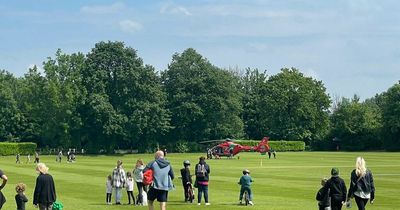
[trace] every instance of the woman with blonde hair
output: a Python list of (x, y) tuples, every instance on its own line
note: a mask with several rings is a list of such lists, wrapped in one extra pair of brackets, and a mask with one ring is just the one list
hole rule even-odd
[(144, 185), (143, 184), (143, 171), (145, 167), (142, 159), (138, 159), (134, 168), (133, 173), (134, 180), (138, 189), (138, 195), (137, 204), (143, 205), (143, 191), (147, 191)]
[(36, 183), (34, 193), (33, 204), (41, 210), (51, 210), (53, 206), (53, 204), (56, 200), (56, 193), (55, 186), (53, 178), (48, 172), (49, 168), (43, 163), (38, 163), (36, 167), (36, 170), (39, 175), (36, 180)]
[(357, 204), (359, 210), (365, 210), (365, 207), (369, 199), (371, 204), (373, 204), (375, 196), (375, 189), (374, 185), (373, 176), (370, 170), (366, 168), (366, 164), (364, 158), (362, 157), (357, 157), (356, 161), (355, 168), (351, 173), (350, 187), (349, 189), (348, 196), (349, 196), (348, 200), (349, 202), (350, 198), (354, 197)]

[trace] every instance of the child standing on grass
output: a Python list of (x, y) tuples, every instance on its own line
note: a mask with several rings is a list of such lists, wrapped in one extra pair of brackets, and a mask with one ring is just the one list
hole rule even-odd
[(247, 191), (249, 198), (249, 204), (252, 205), (253, 205), (252, 199), (251, 182), (253, 182), (253, 181), (250, 175), (250, 171), (248, 169), (244, 169), (246, 170), (243, 170), (243, 175), (240, 179), (238, 183), (239, 185), (240, 183), (241, 187), (239, 199), (239, 204), (242, 204), (243, 195), (245, 191)]
[(326, 185), (326, 184), (328, 180), (327, 178), (323, 178), (321, 181), (321, 186), (322, 186), (318, 192), (316, 196), (316, 200), (319, 201), (318, 204), (319, 210), (330, 210), (330, 198), (329, 193), (330, 195), (330, 190)]
[[(135, 199), (133, 193), (133, 189), (134, 185), (132, 176), (131, 172), (127, 172), (127, 177), (126, 184), (127, 182), (126, 188), (129, 202), (128, 203), (128, 204), (135, 204)], [(132, 203), (131, 202), (131, 197), (132, 199)]]
[(28, 200), (25, 195), (24, 193), (26, 186), (26, 185), (22, 183), (18, 183), (15, 188), (17, 193), (15, 196), (16, 206), (17, 204), (17, 210), (25, 210), (25, 204)]
[(106, 204), (111, 205), (112, 203), (111, 204), (112, 190), (112, 179), (111, 175), (108, 175), (106, 183)]

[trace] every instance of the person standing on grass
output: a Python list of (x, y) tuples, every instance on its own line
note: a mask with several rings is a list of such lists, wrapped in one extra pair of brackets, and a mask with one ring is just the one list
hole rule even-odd
[(136, 183), (138, 191), (138, 195), (137, 204), (143, 205), (143, 190), (146, 191), (143, 184), (143, 171), (145, 167), (143, 161), (140, 159), (138, 159), (136, 163), (135, 168), (133, 171), (133, 174), (134, 180)]
[(208, 188), (209, 180), (210, 168), (208, 164), (206, 164), (205, 159), (203, 156), (199, 158), (199, 162), (195, 167), (196, 183), (195, 183), (198, 189), (198, 205), (201, 205), (201, 202), (202, 194), (204, 194), (205, 205), (210, 205), (208, 198)]
[(43, 163), (38, 163), (36, 167), (36, 172), (39, 174), (36, 180), (36, 183), (34, 193), (33, 204), (41, 210), (52, 210), (53, 204), (56, 200), (56, 193), (55, 186), (53, 178), (49, 173), (48, 175), (48, 170), (49, 168)]
[(113, 171), (112, 176), (113, 182), (113, 186), (115, 189), (115, 195), (116, 205), (120, 205), (121, 204), (122, 190), (125, 186), (126, 181), (126, 177), (124, 169), (122, 167), (122, 160), (119, 160), (118, 159), (116, 168)]
[(112, 179), (111, 175), (109, 175), (107, 176), (106, 185), (106, 203), (107, 205), (111, 205), (112, 203), (111, 204), (112, 190)]
[(331, 178), (327, 181), (326, 186), (327, 189), (329, 189), (329, 195), (331, 198), (331, 209), (334, 210), (341, 210), (343, 205), (346, 201), (347, 188), (343, 179), (339, 177), (339, 169), (337, 168), (332, 168), (331, 171)]
[(174, 178), (174, 173), (169, 161), (165, 160), (163, 151), (158, 150), (155, 154), (155, 160), (149, 163), (144, 170), (145, 173), (148, 170), (153, 170), (153, 182), (150, 187), (148, 194), (148, 202), (149, 210), (154, 210), (154, 201), (156, 198), (160, 205), (160, 210), (166, 210), (166, 206), (168, 197), (168, 192), (174, 188), (172, 181)]
[[(134, 181), (132, 177), (132, 173), (131, 172), (127, 172), (126, 187), (128, 199), (128, 205), (133, 204), (134, 205), (136, 203), (135, 200), (133, 193), (134, 183)], [(131, 202), (131, 197), (132, 199), (132, 204)]]
[(17, 210), (25, 210), (25, 203), (28, 202), (27, 196), (26, 198), (24, 191), (25, 192), (26, 185), (22, 183), (20, 183), (16, 185), (16, 190), (17, 194), (15, 195), (15, 199), (17, 207)]
[(40, 162), (39, 157), (39, 155), (36, 151), (35, 153), (35, 159), (34, 163), (39, 163)]
[(2, 192), (2, 190), (5, 186), (8, 180), (7, 176), (4, 173), (0, 168), (0, 179), (2, 179), (2, 184), (0, 186), (0, 208), (1, 210), (3, 205), (6, 201), (6, 199)]
[(359, 210), (365, 210), (365, 207), (369, 199), (371, 204), (375, 203), (374, 202), (375, 194), (375, 190), (372, 172), (366, 168), (366, 164), (364, 158), (362, 157), (357, 157), (356, 161), (355, 168), (351, 173), (351, 179), (350, 186), (348, 194), (348, 203), (350, 199), (350, 198), (354, 197)]

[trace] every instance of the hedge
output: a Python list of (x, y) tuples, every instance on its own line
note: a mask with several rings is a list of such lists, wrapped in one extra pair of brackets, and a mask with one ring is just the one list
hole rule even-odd
[[(283, 151), (304, 151), (305, 149), (305, 143), (302, 141), (293, 141), (279, 140), (275, 140), (273, 141), (269, 141), (268, 143), (271, 149), (273, 150), (282, 152)], [(243, 145), (252, 146), (257, 146), (260, 142), (260, 140), (239, 140), (235, 141), (235, 143)]]
[(37, 147), (37, 145), (36, 143), (28, 142), (19, 143), (5, 142), (0, 142), (0, 155), (4, 155), (2, 156), (9, 155), (14, 155), (18, 154), (23, 155), (31, 154), (32, 155), (34, 154)]

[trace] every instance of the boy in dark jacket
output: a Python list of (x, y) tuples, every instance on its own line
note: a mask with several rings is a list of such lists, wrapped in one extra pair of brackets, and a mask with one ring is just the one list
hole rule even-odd
[(185, 202), (190, 201), (192, 201), (191, 198), (188, 197), (189, 193), (190, 187), (192, 184), (192, 180), (190, 172), (190, 161), (188, 160), (186, 160), (183, 162), (184, 168), (181, 169), (182, 183), (184, 190)]
[(329, 194), (331, 198), (331, 209), (334, 210), (341, 210), (343, 205), (346, 201), (347, 190), (346, 187), (345, 183), (343, 179), (339, 177), (339, 169), (337, 168), (332, 168), (331, 173), (332, 177), (327, 181), (326, 186), (330, 191)]
[(321, 181), (321, 186), (322, 186), (318, 192), (316, 196), (316, 200), (318, 201), (319, 210), (330, 210), (330, 199), (329, 192), (330, 192), (329, 188), (326, 187), (326, 184), (328, 180), (325, 178), (324, 177)]

